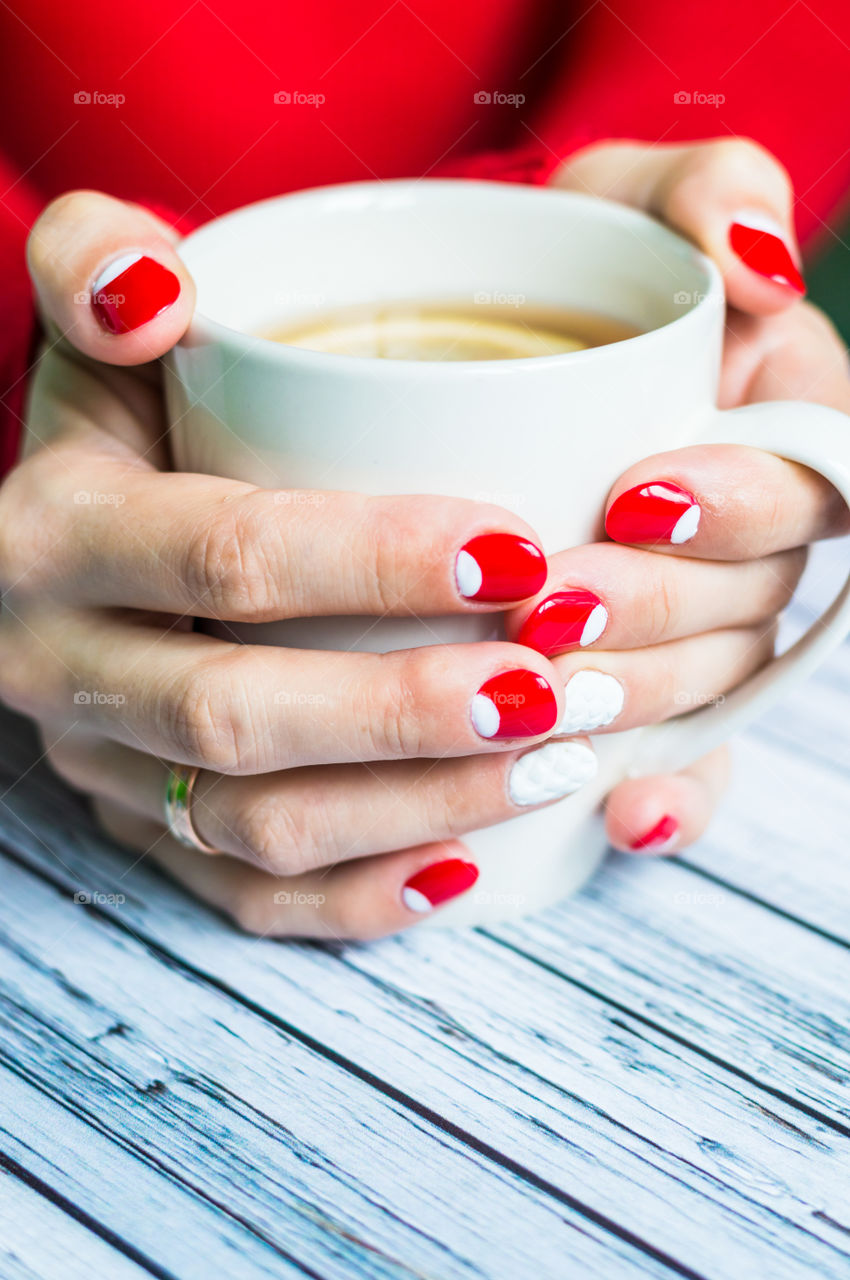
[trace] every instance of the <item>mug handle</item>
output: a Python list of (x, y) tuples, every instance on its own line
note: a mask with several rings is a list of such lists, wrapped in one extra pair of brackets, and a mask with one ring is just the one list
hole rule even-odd
[[(850, 633), (850, 576), (829, 608), (795, 644), (726, 696), (723, 702), (711, 703), (660, 724), (638, 731), (637, 750), (627, 776), (635, 777), (681, 769), (706, 754), (764, 713), (787, 691), (804, 681)], [(833, 484), (850, 507), (850, 418), (841, 412), (816, 404), (780, 401), (750, 405), (727, 411), (713, 410), (707, 431), (700, 432), (699, 442), (737, 444), (765, 450), (818, 471)]]

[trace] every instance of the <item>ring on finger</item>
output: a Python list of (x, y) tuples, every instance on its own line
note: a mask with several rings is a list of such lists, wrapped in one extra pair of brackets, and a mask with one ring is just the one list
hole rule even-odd
[(209, 854), (221, 853), (220, 850), (204, 841), (196, 829), (192, 815), (192, 808), (195, 784), (200, 771), (199, 767), (176, 764), (168, 766), (164, 800), (164, 808), (166, 823), (171, 834), (182, 845)]

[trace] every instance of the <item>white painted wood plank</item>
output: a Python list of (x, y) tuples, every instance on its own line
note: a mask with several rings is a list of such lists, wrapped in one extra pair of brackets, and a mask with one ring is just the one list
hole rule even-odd
[[(717, 1065), (696, 1060), (674, 1043), (652, 1043), (643, 1027), (473, 932), (442, 939), (428, 934), (346, 952), (343, 963), (323, 949), (287, 947), (237, 938), (198, 911), (173, 926), (172, 946), (228, 984), (250, 988), (251, 997), (304, 1029), (517, 1161), (674, 1256), (683, 1244), (703, 1275), (745, 1274), (756, 1258), (768, 1257), (774, 1277), (848, 1274), (844, 1188), (849, 1170), (843, 1140), (789, 1106), (750, 1096)], [(162, 941), (169, 928), (166, 894), (158, 893), (148, 918), (129, 901), (120, 908), (135, 930), (155, 926)], [(81, 965), (76, 949), (59, 966), (64, 974), (73, 963), (73, 985), (92, 983), (91, 956)], [(400, 1167), (419, 1171), (431, 1157), (407, 1142)], [(179, 1024), (173, 1003), (162, 1036)], [(440, 1175), (456, 1195), (457, 1170)], [(17, 946), (47, 945), (21, 932)], [(251, 1049), (252, 1075), (265, 1072)], [(120, 1005), (135, 997), (128, 985)], [(0, 903), (5, 929), (13, 928)], [(76, 944), (89, 943), (81, 928)]]
[(577, 983), (601, 995), (775, 1091), (817, 1111), (850, 1132), (850, 952), (730, 890), (698, 877), (675, 860), (616, 857), (579, 898), (559, 909), (515, 925), (502, 926), (493, 934)]
[[(143, 944), (52, 891), (42, 881), (6, 862), (0, 899), (1, 1043), (21, 1079), (102, 1134), (115, 1135), (110, 1184), (123, 1188), (117, 1203), (95, 1176), (104, 1143), (93, 1158), (84, 1133), (75, 1133), (76, 1159), (59, 1159), (54, 1149), (62, 1126), (37, 1122), (8, 1128), (42, 1157), (37, 1175), (48, 1180), (42, 1162), (51, 1159), (56, 1188), (182, 1276), (229, 1273), (217, 1242), (198, 1232), (190, 1190), (325, 1278), (516, 1276), (531, 1256), (540, 1277), (561, 1277), (564, 1257), (581, 1270), (594, 1265), (624, 1277), (662, 1275), (664, 1269), (508, 1170), (497, 1167), (424, 1119), (209, 986), (159, 961)], [(135, 1170), (140, 1158), (159, 1169), (174, 1234), (166, 1232), (147, 1194), (135, 1195)], [(247, 1230), (238, 1247), (254, 1257)], [(832, 1257), (832, 1250), (818, 1244), (818, 1256)]]
[(4, 1280), (91, 1280), (92, 1276), (118, 1280), (151, 1280), (151, 1272), (139, 1266), (76, 1220), (0, 1166), (0, 1274)]
[[(206, 1280), (214, 1273), (246, 1280), (303, 1280), (304, 1272), (261, 1243), (258, 1236), (215, 1203), (185, 1190), (158, 1167), (144, 1146), (139, 1150), (127, 1145), (126, 1135), (113, 1135), (71, 1105), (61, 1105), (0, 1061), (0, 1098), (4, 1112), (2, 1142), (7, 1154), (31, 1173), (87, 1213), (181, 1280)], [(93, 1089), (89, 1106), (96, 1111), (99, 1098)], [(65, 1072), (57, 1071), (54, 1083), (58, 1086)], [(37, 1034), (47, 1042), (45, 1031)]]

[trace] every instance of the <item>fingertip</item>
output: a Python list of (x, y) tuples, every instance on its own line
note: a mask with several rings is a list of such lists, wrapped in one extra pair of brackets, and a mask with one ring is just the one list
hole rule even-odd
[(38, 300), (47, 318), (72, 345), (91, 358), (116, 365), (134, 365), (154, 360), (173, 347), (188, 327), (195, 307), (195, 290), (191, 276), (175, 251), (173, 229), (152, 213), (99, 192), (82, 190), (65, 193), (47, 206), (31, 230), (27, 245), (27, 260)]
[(685, 775), (658, 775), (650, 778), (631, 779), (621, 784), (609, 796), (606, 812), (606, 830), (610, 843), (621, 852), (649, 855), (671, 854), (677, 852), (698, 838), (707, 825), (711, 810), (705, 787), (695, 779)]
[(696, 841), (706, 829), (729, 777), (729, 757), (727, 748), (721, 747), (680, 772), (627, 779), (612, 790), (606, 804), (605, 824), (609, 842), (620, 852), (655, 855), (676, 853)]
[(186, 331), (194, 311), (195, 289), (190, 275), (170, 246), (163, 242), (141, 248), (130, 248), (109, 256), (108, 260), (95, 266), (92, 281), (75, 299), (85, 310), (79, 319), (81, 343), (85, 342), (93, 324), (97, 331), (91, 340), (96, 344), (95, 357), (117, 365), (132, 365), (156, 359), (173, 347)]

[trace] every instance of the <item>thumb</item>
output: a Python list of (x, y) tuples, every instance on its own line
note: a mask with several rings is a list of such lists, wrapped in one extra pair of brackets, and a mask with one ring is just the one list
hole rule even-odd
[(681, 146), (608, 142), (583, 149), (559, 171), (554, 184), (627, 203), (657, 216), (695, 242), (719, 266), (730, 305), (754, 315), (769, 315), (783, 310), (805, 293), (792, 217), (793, 191), (788, 174), (775, 158), (758, 144), (744, 138), (727, 138)]
[(54, 326), (78, 350), (96, 360), (122, 366), (135, 365), (156, 359), (170, 349), (186, 330), (195, 306), (194, 283), (174, 250), (179, 237), (172, 227), (141, 207), (94, 191), (74, 191), (57, 198), (44, 210), (31, 230), (27, 245), (27, 261), (39, 304), (49, 326)]

